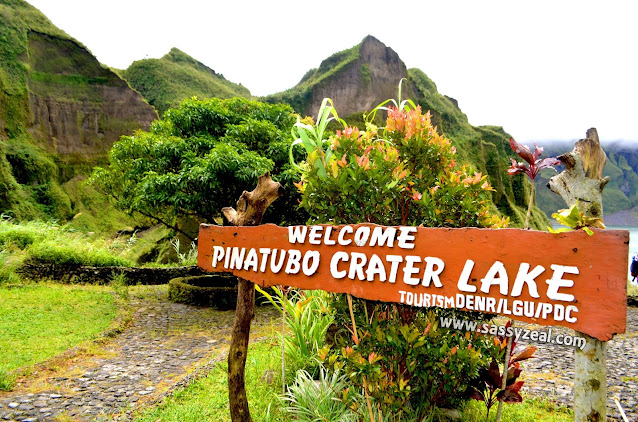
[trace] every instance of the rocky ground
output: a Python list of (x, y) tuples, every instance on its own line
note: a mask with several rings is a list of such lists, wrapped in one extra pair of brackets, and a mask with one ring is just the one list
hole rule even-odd
[[(178, 387), (186, 384), (199, 373), (204, 373), (224, 357), (229, 343), (233, 312), (220, 312), (168, 302), (162, 290), (157, 290), (157, 296), (132, 301), (133, 318), (130, 327), (90, 356), (74, 360), (66, 367), (50, 373), (35, 374), (12, 391), (0, 393), (0, 421), (36, 422), (61, 420), (66, 421), (105, 421), (123, 418), (143, 406), (154, 403)], [(638, 308), (628, 308), (628, 331), (608, 343), (608, 414), (611, 420), (622, 420), (613, 398), (617, 396), (630, 421), (638, 421)], [(546, 397), (562, 405), (570, 406), (572, 399), (572, 387), (574, 368), (572, 347), (537, 344), (536, 358), (526, 361), (523, 379), (527, 382), (524, 388), (531, 395)], [(258, 307), (253, 325), (255, 332), (279, 316), (272, 307)], [(547, 328), (528, 326), (542, 330)]]
[[(638, 308), (629, 307), (627, 318), (627, 331), (607, 343), (608, 415), (611, 420), (623, 421), (619, 410), (613, 399), (618, 399), (629, 421), (638, 421)], [(574, 348), (552, 344), (544, 344), (536, 342), (531, 342), (537, 349), (534, 359), (525, 361), (525, 385), (522, 389), (533, 395), (549, 398), (562, 405), (571, 406), (573, 398), (574, 358)], [(565, 329), (558, 329), (554, 327), (552, 332), (574, 335), (573, 331)], [(546, 331), (547, 327), (528, 327)], [(515, 323), (522, 326), (522, 323)]]

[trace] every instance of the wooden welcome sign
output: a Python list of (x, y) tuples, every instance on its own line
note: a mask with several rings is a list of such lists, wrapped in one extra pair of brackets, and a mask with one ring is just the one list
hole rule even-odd
[(597, 229), (592, 237), (581, 230), (558, 234), (516, 229), (495, 230), (472, 228), (449, 229), (443, 228), (389, 227), (367, 224), (335, 226), (325, 225), (280, 227), (268, 224), (254, 227), (227, 227), (204, 225), (200, 226), (198, 265), (206, 271), (229, 272), (263, 286), (283, 285), (351, 294), (360, 298), (425, 307), (433, 306), (491, 313), (536, 324), (565, 326), (605, 342), (626, 329), (626, 299), (627, 265), (629, 235), (627, 231)]

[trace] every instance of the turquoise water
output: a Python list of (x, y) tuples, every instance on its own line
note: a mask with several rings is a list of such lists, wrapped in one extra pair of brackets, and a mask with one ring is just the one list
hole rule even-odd
[(607, 226), (608, 229), (621, 230), (628, 230), (630, 233), (629, 254), (628, 257), (628, 275), (629, 273), (629, 266), (631, 261), (631, 257), (638, 253), (638, 227), (633, 226), (629, 227), (621, 226)]

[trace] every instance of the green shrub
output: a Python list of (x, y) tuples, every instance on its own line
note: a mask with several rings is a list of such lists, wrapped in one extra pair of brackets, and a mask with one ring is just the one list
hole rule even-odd
[[(447, 138), (438, 134), (431, 121), (431, 116), (409, 102), (394, 103), (386, 109), (388, 116), (383, 129), (372, 124), (377, 111), (372, 113), (365, 130), (346, 126), (328, 139), (323, 138), (325, 126), (336, 113), (325, 100), (315, 127), (300, 122), (295, 125), (296, 135), (308, 154), (307, 159), (298, 166), (301, 172), (301, 182), (297, 184), (302, 196), (301, 204), (310, 214), (312, 223), (349, 224), (364, 222), (390, 226), (463, 227), (504, 227), (509, 222), (491, 213), (489, 207), (491, 188), (485, 176), (467, 165), (456, 163), (456, 151)], [(407, 417), (426, 418), (437, 407), (453, 406), (468, 395), (469, 385), (494, 352), (489, 338), (470, 333), (465, 336), (445, 330), (439, 330), (437, 316), (444, 311), (415, 308), (397, 304), (384, 304), (355, 300), (353, 312), (356, 328), (349, 317), (344, 297), (334, 302), (336, 331), (332, 348), (321, 352), (330, 367), (343, 370), (353, 384), (375, 402), (381, 414), (394, 420), (403, 420)]]
[(175, 278), (169, 281), (168, 297), (172, 302), (203, 306), (208, 306), (222, 310), (230, 310), (236, 308), (237, 292), (237, 282), (236, 277), (224, 275), (207, 275), (205, 276), (183, 277)]
[(330, 373), (321, 367), (319, 379), (315, 381), (312, 375), (304, 370), (298, 371), (294, 382), (290, 387), (284, 399), (288, 404), (286, 411), (297, 421), (311, 422), (318, 421), (352, 422), (359, 421), (359, 416), (348, 407), (347, 403), (341, 400), (341, 394), (349, 385), (347, 377), (337, 371)]

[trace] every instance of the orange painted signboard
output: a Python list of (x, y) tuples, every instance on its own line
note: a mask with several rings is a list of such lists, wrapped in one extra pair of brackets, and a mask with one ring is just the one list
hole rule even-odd
[(626, 325), (626, 295), (629, 233), (621, 230), (596, 230), (592, 237), (581, 230), (558, 234), (517, 229), (442, 228), (390, 227), (367, 224), (335, 226), (325, 225), (280, 227), (268, 224), (254, 227), (227, 227), (204, 225), (200, 226), (198, 265), (208, 272), (229, 272), (263, 286), (283, 285), (341, 293), (372, 300), (401, 303), (412, 306), (453, 308), (498, 314), (517, 320), (540, 324), (565, 326), (604, 341), (610, 340), (614, 334), (624, 333)]

